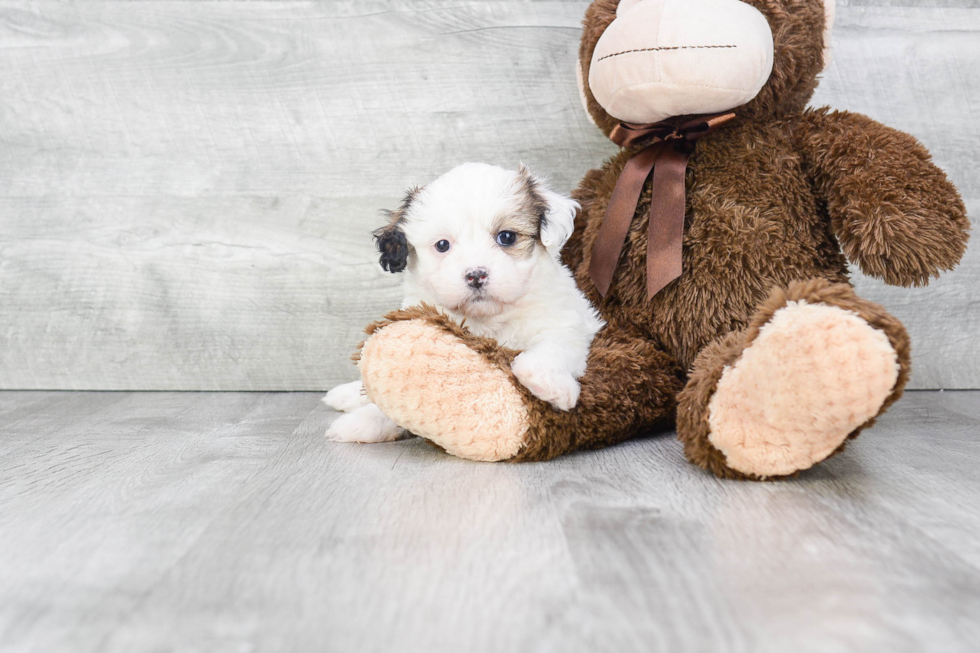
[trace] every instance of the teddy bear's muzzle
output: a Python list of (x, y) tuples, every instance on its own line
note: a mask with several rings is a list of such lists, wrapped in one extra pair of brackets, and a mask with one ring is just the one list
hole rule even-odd
[(769, 78), (773, 63), (773, 38), (767, 20), (758, 10), (739, 0), (623, 0), (616, 16), (596, 45), (590, 67), (588, 83), (595, 98), (611, 116), (625, 122), (651, 123), (682, 115), (721, 112), (740, 106), (755, 97)]

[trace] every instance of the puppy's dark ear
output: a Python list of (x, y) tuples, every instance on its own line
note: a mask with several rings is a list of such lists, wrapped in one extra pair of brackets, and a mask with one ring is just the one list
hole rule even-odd
[(417, 187), (413, 187), (408, 191), (399, 208), (394, 211), (383, 211), (389, 220), (389, 224), (375, 231), (374, 235), (380, 255), (380, 264), (384, 270), (393, 273), (402, 272), (407, 266), (410, 247), (401, 226), (407, 219), (407, 214), (412, 202), (421, 190)]
[(409, 254), (409, 247), (404, 233), (397, 222), (394, 222), (375, 231), (374, 235), (380, 255), (380, 265), (386, 271), (393, 273), (401, 272), (406, 268)]

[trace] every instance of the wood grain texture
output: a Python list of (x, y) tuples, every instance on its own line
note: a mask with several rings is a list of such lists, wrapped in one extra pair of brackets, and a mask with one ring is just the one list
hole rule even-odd
[(537, 464), (482, 464), (452, 458), (417, 439), (378, 445), (328, 443), (321, 434), (336, 414), (318, 403), (319, 394), (7, 393), (0, 393), (0, 649), (6, 652), (277, 651), (624, 651), (710, 651), (721, 653), (796, 651), (973, 651), (980, 632), (980, 512), (980, 392), (910, 393), (842, 455), (792, 481), (764, 484), (719, 481), (685, 462), (673, 437), (653, 438)]
[[(12, 0), (0, 6), (0, 172), (0, 388), (272, 390), (323, 389), (355, 376), (348, 358), (365, 324), (399, 302), (397, 279), (378, 269), (369, 234), (407, 186), (430, 179), (465, 159), (511, 166), (522, 160), (566, 191), (615, 149), (585, 120), (572, 74), (584, 1), (335, 0), (319, 2), (139, 2), (58, 3)], [(964, 193), (971, 215), (980, 212), (980, 188), (971, 159), (979, 141), (974, 118), (980, 95), (980, 10), (954, 7), (841, 7), (835, 39), (836, 58), (814, 102), (861, 111), (922, 138)], [(909, 325), (915, 342), (915, 387), (980, 387), (980, 346), (973, 334), (980, 319), (980, 258), (973, 249), (960, 270), (924, 292), (890, 289), (859, 278), (861, 292), (889, 307)]]

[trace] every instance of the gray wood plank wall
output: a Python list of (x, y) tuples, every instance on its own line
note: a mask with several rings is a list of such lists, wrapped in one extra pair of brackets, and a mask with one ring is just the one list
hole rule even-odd
[[(369, 233), (407, 185), (425, 181), (466, 159), (512, 166), (523, 160), (565, 192), (614, 149), (584, 118), (572, 74), (584, 1), (351, 0), (316, 2), (13, 2), (0, 4), (0, 388), (259, 390), (325, 389), (356, 374), (348, 356), (364, 324), (398, 303), (397, 279), (378, 270)], [(972, 216), (980, 215), (980, 182), (974, 168), (980, 139), (980, 10), (974, 0), (928, 0), (919, 6), (896, 6), (895, 0), (863, 0), (839, 7), (834, 59), (814, 102), (862, 112), (920, 137), (960, 187)], [(860, 291), (888, 307), (909, 325), (915, 344), (915, 388), (980, 388), (980, 257), (974, 247), (959, 270), (924, 290), (895, 289), (857, 276)]]

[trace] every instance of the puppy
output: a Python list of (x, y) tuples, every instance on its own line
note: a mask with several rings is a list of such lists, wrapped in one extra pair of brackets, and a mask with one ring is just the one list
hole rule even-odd
[[(481, 163), (466, 163), (455, 168), (423, 188), (410, 189), (399, 209), (387, 213), (389, 224), (375, 232), (382, 267), (393, 274), (405, 271), (403, 308), (426, 301), (476, 334), (493, 338), (501, 345), (521, 351), (512, 364), (513, 374), (536, 396), (563, 411), (576, 405), (580, 389), (577, 379), (583, 375), (592, 340), (603, 324), (592, 306), (576, 286), (569, 270), (560, 261), (560, 250), (572, 233), (578, 203), (545, 188), (523, 165), (516, 172)], [(377, 442), (398, 439), (404, 431), (370, 403), (359, 381), (338, 386), (323, 398), (333, 409), (349, 412), (333, 421), (326, 437), (339, 441)]]

